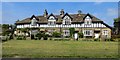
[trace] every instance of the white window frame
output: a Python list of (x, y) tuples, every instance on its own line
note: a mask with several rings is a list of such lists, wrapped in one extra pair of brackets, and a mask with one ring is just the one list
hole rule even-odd
[(71, 23), (71, 20), (69, 16), (65, 16), (63, 19), (63, 24), (68, 25), (72, 24)]
[(92, 21), (90, 17), (88, 15), (85, 19), (85, 24), (88, 25), (92, 24)]
[(56, 19), (52, 16), (50, 16), (48, 20), (48, 25), (55, 25), (56, 23)]
[[(31, 25), (34, 26), (38, 25), (37, 24), (36, 22), (38, 21), (34, 18), (31, 20)], [(33, 22), (34, 20), (34, 24)], [(32, 23), (33, 23), (33, 24), (32, 25)]]
[(103, 30), (102, 33), (102, 35), (108, 35), (108, 30)]
[(62, 35), (66, 36), (70, 36), (70, 31), (68, 30), (63, 30), (63, 32), (64, 34)]
[(48, 25), (55, 25), (56, 23), (56, 21), (48, 21)]
[(92, 36), (93, 34), (93, 30), (85, 30), (83, 31), (84, 35), (85, 36)]

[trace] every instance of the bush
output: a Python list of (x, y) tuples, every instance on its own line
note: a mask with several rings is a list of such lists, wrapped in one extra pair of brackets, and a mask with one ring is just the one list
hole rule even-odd
[(61, 33), (55, 32), (53, 32), (52, 36), (55, 37), (61, 37)]
[(100, 39), (94, 39), (94, 41), (100, 41)]
[(83, 33), (81, 31), (79, 34), (78, 32), (79, 38), (83, 38)]
[(38, 37), (39, 41), (42, 37), (42, 34), (40, 33), (38, 33), (34, 36)]
[(43, 37), (44, 40), (47, 40), (48, 38), (48, 34), (45, 34)]
[(75, 28), (69, 28), (70, 33), (70, 37), (72, 37), (75, 31)]
[(22, 36), (17, 36), (17, 40), (22, 40)]
[(105, 41), (112, 41), (114, 40), (110, 38), (106, 38), (108, 39), (105, 39)]
[(23, 36), (23, 40), (26, 40), (26, 36)]
[(19, 36), (17, 36), (17, 40), (26, 40), (26, 37), (21, 35)]
[(112, 39), (120, 38), (120, 35), (112, 35)]

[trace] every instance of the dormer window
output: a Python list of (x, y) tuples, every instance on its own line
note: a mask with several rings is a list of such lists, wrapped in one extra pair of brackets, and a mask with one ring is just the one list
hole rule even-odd
[(55, 20), (53, 16), (52, 16), (48, 19), (51, 20)]
[(88, 15), (85, 19), (85, 24), (89, 25), (90, 23), (91, 25), (91, 19)]
[(84, 19), (84, 23), (87, 25), (90, 25), (92, 22), (92, 18), (93, 18), (89, 13), (82, 19)]
[(67, 12), (63, 17), (63, 24), (68, 25), (72, 24), (71, 23), (72, 18), (70, 16)]
[(56, 23), (56, 17), (52, 14), (51, 13), (47, 19), (48, 19), (48, 25), (55, 25)]
[(66, 17), (65, 17), (64, 21), (63, 19), (63, 24), (67, 25), (71, 24), (71, 20), (68, 16)]
[(37, 21), (34, 17), (31, 21), (31, 25), (34, 26), (38, 25), (37, 24)]

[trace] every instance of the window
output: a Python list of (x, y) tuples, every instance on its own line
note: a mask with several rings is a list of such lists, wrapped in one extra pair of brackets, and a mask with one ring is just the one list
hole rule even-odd
[(103, 30), (103, 35), (108, 35), (108, 30)]
[(56, 24), (56, 20), (54, 16), (50, 16), (48, 20), (48, 25), (55, 25)]
[(67, 25), (71, 24), (71, 19), (67, 16), (65, 16), (63, 20), (63, 24)]
[(50, 20), (53, 20), (54, 18), (55, 17), (51, 17)]
[(68, 30), (63, 30), (64, 36), (69, 36), (70, 35), (70, 31)]
[(55, 21), (48, 21), (48, 24), (51, 25), (55, 25)]
[(36, 22), (38, 21), (34, 18), (31, 20), (31, 24), (32, 26), (36, 26), (38, 24)]
[(65, 20), (65, 25), (67, 25), (71, 24), (70, 20), (65, 19), (67, 20)]
[(91, 19), (88, 15), (85, 19), (85, 24), (87, 25), (91, 24)]
[(92, 34), (92, 30), (84, 30), (84, 36), (92, 36), (93, 32)]

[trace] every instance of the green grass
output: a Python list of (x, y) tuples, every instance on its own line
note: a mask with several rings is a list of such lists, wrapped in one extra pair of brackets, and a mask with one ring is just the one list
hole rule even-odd
[(50, 57), (55, 58), (57, 57), (64, 58), (62, 57), (66, 58), (71, 57), (78, 58), (76, 57), (83, 58), (118, 58), (118, 42), (101, 42), (85, 41), (58, 41), (42, 40), (12, 40), (5, 42), (1, 45), (3, 45), (3, 57), (13, 57), (28, 58), (43, 58)]

